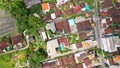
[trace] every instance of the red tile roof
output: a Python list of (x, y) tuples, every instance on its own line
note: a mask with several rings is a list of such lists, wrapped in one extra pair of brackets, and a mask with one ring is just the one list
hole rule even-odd
[(115, 63), (112, 57), (111, 59), (110, 57), (109, 62), (110, 65), (114, 65)]
[(76, 12), (80, 12), (81, 10), (80, 6), (76, 6), (74, 9), (75, 14)]
[(12, 45), (15, 45), (19, 43), (22, 43), (23, 39), (23, 36), (21, 35), (17, 35), (12, 37), (11, 38)]
[(8, 47), (9, 45), (7, 41), (0, 41), (0, 49), (2, 49), (2, 50)]
[(111, 34), (113, 32), (112, 29), (113, 28), (108, 28), (106, 29), (105, 30), (105, 34)]
[(108, 17), (110, 14), (107, 12), (101, 12), (101, 15), (104, 19), (104, 17)]
[(59, 39), (59, 41), (62, 45), (63, 42), (65, 45), (65, 46), (69, 46), (69, 44), (66, 38), (67, 37), (62, 37), (64, 38)]
[(61, 10), (56, 10), (55, 12), (56, 18), (61, 17), (63, 15)]
[(58, 31), (62, 32), (63, 28), (64, 29), (66, 33), (70, 33), (70, 28), (68, 22), (68, 20), (66, 19), (62, 21), (61, 21), (57, 23), (56, 22), (56, 27)]
[(78, 31), (79, 32), (92, 29), (92, 28), (91, 24), (89, 20), (85, 21), (79, 23), (76, 23)]
[(84, 62), (86, 66), (89, 66), (91, 64), (91, 60), (87, 58), (83, 60), (85, 61)]
[(104, 0), (104, 2), (102, 4), (102, 8), (107, 8), (112, 6), (112, 0)]
[(72, 55), (68, 55), (70, 56), (66, 56), (64, 57), (59, 59), (60, 65), (62, 68), (66, 68), (64, 67), (69, 64), (74, 64), (75, 63), (74, 56)]

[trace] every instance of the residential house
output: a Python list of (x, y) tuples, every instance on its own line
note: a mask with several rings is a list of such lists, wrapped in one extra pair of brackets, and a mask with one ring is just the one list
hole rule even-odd
[(120, 21), (120, 16), (113, 16), (112, 18), (112, 22), (115, 23), (119, 23)]
[(56, 39), (52, 40), (51, 40), (47, 42), (47, 46), (46, 46), (48, 57), (52, 57), (51, 58), (55, 56), (57, 54), (57, 50), (55, 49), (59, 48), (58, 40)]
[(56, 10), (55, 13), (56, 18), (58, 18), (62, 16), (63, 14), (61, 10)]
[(108, 11), (102, 11), (101, 14), (102, 18), (108, 17), (110, 15)]
[(112, 28), (108, 28), (104, 29), (106, 35), (112, 34), (113, 32)]
[(80, 32), (92, 29), (92, 28), (91, 24), (89, 20), (85, 21), (79, 23), (76, 23), (78, 32)]
[(22, 45), (23, 40), (24, 40), (22, 35), (18, 34), (16, 35), (12, 37), (11, 36), (11, 41), (13, 46), (16, 45), (18, 45), (20, 42)]
[(56, 28), (55, 23), (53, 22), (49, 23), (47, 23), (46, 26), (46, 30), (51, 30), (54, 34), (56, 30)]
[(58, 40), (61, 46), (62, 45), (65, 47), (69, 47), (69, 43), (66, 37), (62, 37), (64, 38), (61, 38)]
[(46, 33), (44, 29), (40, 29), (38, 32), (41, 37), (43, 41), (46, 41), (48, 38)]
[(73, 8), (69, 8), (71, 9), (65, 10), (63, 11), (63, 15), (70, 15), (70, 16), (74, 14), (75, 13)]
[(58, 59), (53, 60), (47, 61), (42, 63), (42, 68), (53, 68), (58, 67)]
[(50, 9), (49, 3), (42, 3), (41, 5), (43, 12), (47, 12), (51, 10)]
[(113, 58), (113, 59), (115, 63), (119, 63), (120, 61), (120, 55), (116, 56)]
[(87, 52), (83, 51), (81, 52), (79, 52), (74, 54), (75, 62), (78, 63), (82, 63), (85, 58), (87, 58)]
[(70, 65), (66, 68), (84, 68), (83, 64), (72, 64), (74, 65)]
[(82, 48), (83, 47), (81, 42), (77, 43), (76, 44), (77, 49), (78, 48)]
[(79, 38), (81, 39), (85, 39), (87, 37), (87, 33), (86, 32), (83, 32), (79, 33)]
[(50, 14), (46, 14), (45, 16), (44, 14), (44, 18), (43, 16), (44, 21), (48, 21), (52, 19)]
[(26, 8), (29, 8), (33, 6), (34, 5), (38, 4), (42, 2), (42, 0), (23, 0), (24, 4), (25, 2)]
[(87, 40), (85, 41), (83, 41), (82, 44), (84, 48), (86, 48), (90, 46), (96, 46), (97, 45), (97, 41)]
[(75, 63), (74, 56), (72, 55), (68, 55), (70, 56), (66, 56), (59, 59), (60, 67), (62, 68), (66, 68), (66, 65), (71, 65)]
[(112, 0), (103, 0), (105, 1), (101, 3), (102, 5), (102, 9), (112, 7)]
[(2, 49), (3, 50), (9, 46), (8, 42), (6, 41), (0, 41), (0, 50), (2, 53)]
[(71, 18), (73, 19), (68, 19), (68, 21), (70, 28), (71, 33), (76, 33), (77, 31), (76, 24), (75, 23), (75, 19)]
[(81, 7), (79, 5), (74, 7), (74, 11), (75, 13), (79, 13), (81, 11)]
[(84, 59), (85, 66), (88, 67), (92, 64), (91, 60), (89, 58), (85, 58), (87, 59)]
[(111, 36), (103, 38), (102, 39), (102, 43), (103, 47), (102, 45), (103, 48), (102, 49), (107, 52), (111, 52), (110, 53), (112, 52), (116, 52), (117, 51), (117, 47), (119, 47), (120, 45), (120, 40), (118, 36)]
[(64, 33), (62, 34), (66, 33), (70, 33), (70, 28), (68, 22), (68, 20), (66, 19), (61, 21), (60, 21), (57, 23), (55, 23), (56, 27), (58, 31)]
[(49, 2), (50, 9), (52, 9), (56, 8), (56, 4), (51, 2), (50, 4)]
[(113, 59), (114, 58), (111, 58), (107, 60), (107, 64), (110, 65), (114, 65), (115, 63)]

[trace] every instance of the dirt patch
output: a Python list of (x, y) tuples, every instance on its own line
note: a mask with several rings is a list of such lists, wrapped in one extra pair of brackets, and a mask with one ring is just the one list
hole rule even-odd
[(11, 33), (16, 33), (17, 31), (15, 23), (15, 21), (10, 15), (10, 14), (2, 10), (0, 10), (0, 37), (3, 36), (4, 36)]

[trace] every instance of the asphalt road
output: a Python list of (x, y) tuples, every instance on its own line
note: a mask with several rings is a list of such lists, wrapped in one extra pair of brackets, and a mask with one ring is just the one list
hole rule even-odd
[[(96, 36), (96, 39), (98, 43), (97, 47), (100, 48), (102, 48), (102, 44), (101, 41), (102, 37), (100, 25), (101, 25), (100, 22), (99, 14), (98, 9), (99, 9), (98, 6), (98, 0), (94, 0), (94, 5), (95, 9), (94, 7), (95, 11), (94, 9), (95, 13), (93, 17), (96, 24), (95, 32)], [(102, 68), (105, 68), (104, 59), (103, 54), (101, 57), (100, 55), (100, 60), (102, 64)]]
[(2, 10), (0, 10), (0, 36), (4, 36), (8, 34), (16, 31), (16, 29), (15, 20), (12, 18), (11, 17), (9, 14)]

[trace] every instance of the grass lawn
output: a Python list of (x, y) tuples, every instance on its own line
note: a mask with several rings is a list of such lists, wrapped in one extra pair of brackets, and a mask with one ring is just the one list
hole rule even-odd
[(58, 1), (54, 0), (43, 0), (43, 2), (51, 2), (56, 3)]

